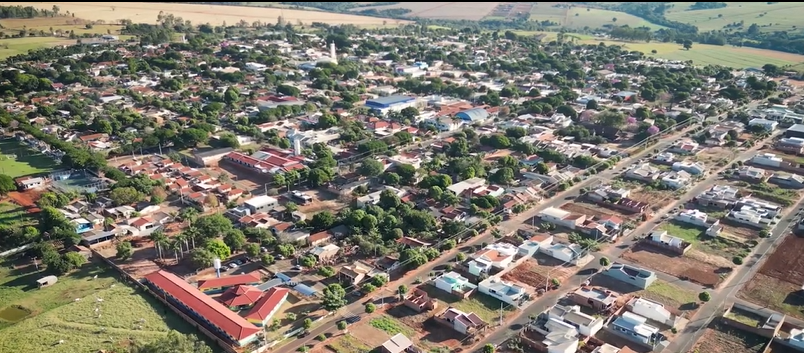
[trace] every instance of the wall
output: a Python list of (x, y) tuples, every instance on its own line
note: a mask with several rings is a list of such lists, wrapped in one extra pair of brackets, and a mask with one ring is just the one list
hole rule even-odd
[(133, 277), (115, 264), (109, 259), (104, 257), (95, 250), (91, 250), (94, 258), (100, 259), (117, 271), (125, 278), (126, 282), (131, 283), (152, 295), (164, 305), (170, 309), (191, 325), (210, 339), (214, 341), (227, 353), (237, 353), (231, 344), (221, 339), (216, 335), (209, 331), (190, 317), (167, 301), (162, 297), (153, 292), (149, 287)]
[(651, 246), (660, 248), (672, 253), (682, 255), (691, 248), (691, 244), (687, 243), (682, 244), (683, 247), (677, 247), (673, 246), (663, 243), (654, 241), (648, 238), (643, 238), (641, 241)]

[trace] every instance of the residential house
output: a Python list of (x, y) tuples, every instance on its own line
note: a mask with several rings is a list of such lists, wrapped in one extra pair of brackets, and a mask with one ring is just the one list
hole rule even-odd
[(627, 304), (627, 307), (630, 312), (671, 327), (675, 327), (679, 320), (679, 318), (666, 309), (662, 303), (639, 297), (631, 299)]
[(434, 283), (437, 288), (444, 291), (458, 296), (464, 298), (468, 297), (477, 287), (466, 278), (456, 272), (452, 271), (435, 278)]
[(581, 307), (577, 305), (571, 306), (565, 306), (556, 304), (545, 312), (548, 320), (558, 320), (571, 325), (576, 328), (580, 334), (589, 337), (594, 335), (603, 328), (605, 319), (602, 317), (594, 317), (581, 312)]
[(407, 337), (401, 333), (398, 333), (392, 337), (382, 344), (381, 348), (381, 352), (386, 353), (392, 353), (413, 352), (417, 351), (414, 346), (411, 340)]
[(693, 175), (703, 175), (707, 170), (705, 165), (701, 163), (697, 162), (674, 162), (671, 167), (673, 171), (683, 171), (689, 173)]
[(667, 151), (672, 153), (686, 155), (692, 155), (696, 153), (701, 150), (699, 144), (690, 139), (680, 139), (667, 149)]
[(15, 179), (15, 182), (20, 189), (24, 190), (28, 190), (37, 188), (43, 186), (46, 182), (44, 178), (40, 177), (34, 177), (26, 176)]
[(579, 332), (574, 326), (559, 319), (550, 316), (546, 313), (542, 313), (535, 321), (529, 323), (520, 335), (525, 339), (522, 340), (532, 346), (536, 352), (559, 353), (575, 353), (579, 347)]
[(377, 274), (372, 266), (359, 261), (357, 261), (350, 265), (342, 266), (339, 272), (339, 276), (343, 282), (353, 285), (359, 284), (361, 282), (366, 278), (370, 278)]
[(729, 212), (727, 217), (731, 220), (757, 228), (761, 229), (769, 226), (777, 222), (773, 217), (768, 217), (768, 213), (761, 209), (757, 209), (749, 206), (743, 206), (737, 207), (736, 207)]
[(591, 353), (636, 353), (638, 352), (627, 346), (621, 348), (611, 345), (605, 342), (604, 344), (595, 348)]
[(482, 293), (496, 298), (511, 305), (517, 305), (523, 298), (525, 294), (525, 290), (522, 288), (513, 284), (506, 282), (496, 277), (491, 277), (478, 284), (478, 291)]
[(639, 315), (627, 311), (615, 319), (610, 325), (613, 330), (619, 333), (624, 337), (634, 341), (640, 343), (650, 346), (653, 346), (661, 341), (662, 337), (659, 333), (661, 331), (657, 327), (647, 324), (647, 319)]
[(773, 218), (781, 216), (782, 206), (774, 203), (751, 197), (743, 197), (738, 200), (735, 204), (735, 208), (739, 208), (743, 206), (747, 206), (752, 208), (756, 210), (766, 218)]
[(694, 201), (700, 205), (704, 206), (717, 207), (723, 209), (729, 208), (738, 200), (739, 190), (729, 185), (714, 185), (708, 190), (694, 198)]
[(781, 167), (785, 162), (783, 159), (772, 153), (759, 153), (753, 157), (750, 161), (751, 163), (756, 165), (777, 168)]
[(681, 170), (679, 171), (673, 171), (665, 173), (661, 176), (661, 184), (675, 190), (683, 189), (687, 187), (692, 184), (692, 175), (685, 171)]
[(549, 234), (537, 234), (524, 241), (522, 244), (518, 246), (518, 255), (525, 257), (530, 257), (535, 255), (540, 248), (548, 247), (552, 244), (554, 239), (553, 235)]
[(661, 170), (653, 166), (649, 163), (644, 163), (642, 164), (638, 164), (627, 170), (623, 177), (627, 178), (637, 180), (645, 182), (650, 183), (657, 180), (662, 172)]
[(685, 209), (680, 212), (674, 216), (674, 220), (677, 221), (702, 227), (708, 227), (707, 221), (709, 216), (706, 213), (696, 209)]
[(613, 306), (622, 295), (619, 293), (603, 288), (583, 286), (568, 294), (568, 298), (576, 304), (585, 306), (600, 312), (607, 311), (613, 308)]
[(453, 330), (465, 335), (470, 335), (486, 328), (489, 325), (474, 313), (466, 313), (455, 308), (451, 307), (435, 317), (437, 321), (453, 328)]
[(334, 244), (328, 244), (323, 246), (317, 246), (311, 249), (309, 253), (317, 259), (319, 263), (330, 263), (336, 258), (338, 253), (341, 248)]
[(791, 328), (789, 335), (787, 339), (787, 344), (799, 350), (800, 351), (804, 351), (804, 329)]
[(649, 242), (654, 246), (658, 246), (677, 254), (684, 254), (690, 248), (691, 244), (680, 238), (670, 235), (667, 231), (661, 230), (654, 230), (644, 239)]
[(475, 253), (472, 260), (468, 263), (469, 272), (474, 275), (478, 276), (482, 273), (489, 273), (492, 267), (499, 269), (505, 269), (511, 264), (518, 251), (516, 246), (506, 243), (493, 243), (495, 244), (490, 244), (485, 248)]
[(576, 244), (570, 244), (556, 243), (539, 249), (539, 252), (543, 253), (560, 261), (567, 263), (574, 263), (581, 258), (584, 253), (583, 249), (580, 245)]
[(437, 300), (430, 298), (428, 294), (423, 290), (417, 287), (418, 288), (413, 288), (412, 292), (406, 296), (404, 301), (404, 305), (412, 309), (417, 312), (421, 312), (433, 310), (437, 307)]
[(399, 189), (394, 187), (385, 185), (379, 190), (363, 196), (356, 198), (356, 206), (362, 208), (363, 208), (369, 205), (375, 205), (379, 203), (381, 198), (381, 194), (385, 191), (388, 190), (392, 192), (399, 197), (403, 197), (407, 195), (407, 191), (403, 189)]
[(798, 189), (804, 189), (804, 177), (796, 174), (793, 174), (778, 172), (772, 174), (768, 181), (770, 183), (778, 185), (783, 188)]
[(586, 220), (586, 215), (579, 215), (557, 208), (551, 207), (542, 211), (538, 215), (542, 221), (570, 229), (574, 229)]
[(627, 264), (615, 263), (607, 269), (602, 272), (605, 275), (626, 283), (630, 284), (643, 289), (647, 288), (656, 281), (657, 277), (655, 273), (651, 271)]
[(764, 182), (767, 178), (767, 172), (763, 169), (754, 167), (752, 166), (744, 165), (737, 169), (737, 173), (738, 177), (744, 180), (757, 183)]

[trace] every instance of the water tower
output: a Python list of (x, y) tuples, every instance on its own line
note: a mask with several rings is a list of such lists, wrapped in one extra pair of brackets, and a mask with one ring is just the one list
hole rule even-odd
[(217, 279), (218, 278), (220, 278), (220, 271), (222, 264), (221, 265), (221, 260), (217, 258), (216, 257), (213, 261), (213, 267), (215, 270)]

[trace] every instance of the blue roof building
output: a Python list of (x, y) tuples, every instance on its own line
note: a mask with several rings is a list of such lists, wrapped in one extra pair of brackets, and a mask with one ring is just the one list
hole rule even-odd
[(400, 95), (391, 95), (393, 96), (382, 97), (374, 99), (367, 100), (365, 105), (370, 108), (379, 110), (391, 108), (395, 106), (412, 103), (415, 99), (415, 97), (406, 96)]
[(467, 122), (481, 122), (487, 120), (489, 117), (489, 113), (485, 109), (481, 108), (473, 108), (457, 113), (456, 117)]

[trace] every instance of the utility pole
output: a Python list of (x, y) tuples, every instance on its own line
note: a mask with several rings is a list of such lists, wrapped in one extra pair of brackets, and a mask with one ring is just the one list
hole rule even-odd
[(503, 324), (503, 302), (501, 302), (500, 304), (500, 308), (499, 325), (502, 326)]

